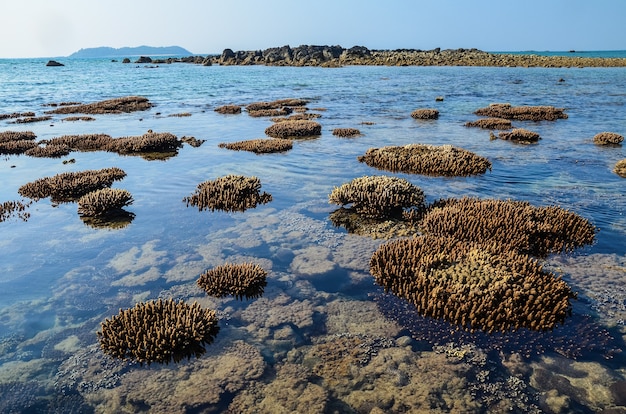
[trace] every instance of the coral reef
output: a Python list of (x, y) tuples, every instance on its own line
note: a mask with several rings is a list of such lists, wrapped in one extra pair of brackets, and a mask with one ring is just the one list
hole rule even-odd
[(145, 134), (138, 136), (117, 138), (112, 140), (107, 150), (119, 153), (125, 155), (152, 153), (175, 153), (181, 145), (181, 143), (176, 136), (170, 133), (156, 133), (150, 130)]
[(184, 198), (183, 200), (188, 205), (197, 206), (200, 211), (207, 210), (211, 210), (238, 211), (242, 212), (250, 208), (254, 208), (259, 204), (266, 204), (272, 200), (272, 195), (266, 192), (260, 193), (261, 183), (257, 177), (248, 177), (237, 175), (227, 175), (211, 181), (206, 181), (198, 185), (196, 191), (190, 196)]
[(474, 112), (476, 115), (483, 116), (500, 118), (518, 120), (542, 121), (543, 120), (554, 121), (558, 119), (567, 119), (568, 115), (564, 112), (564, 108), (556, 108), (552, 106), (512, 106), (508, 103), (494, 103), (486, 107), (479, 109)]
[(214, 109), (215, 112), (222, 114), (237, 114), (241, 113), (242, 109), (241, 106), (237, 105), (229, 104), (231, 105), (226, 105), (220, 106)]
[(379, 148), (371, 148), (366, 151), (365, 155), (359, 156), (358, 160), (372, 167), (389, 171), (439, 176), (466, 176), (482, 174), (491, 169), (491, 162), (485, 158), (466, 150), (449, 145), (438, 146), (421, 144), (411, 144), (403, 146), (391, 146)]
[(237, 151), (241, 150), (253, 152), (257, 154), (267, 153), (284, 152), (292, 149), (293, 145), (292, 140), (280, 138), (272, 138), (268, 139), (256, 139), (240, 141), (229, 143), (220, 143), (219, 147)]
[(525, 328), (533, 330), (550, 330), (563, 323), (571, 311), (570, 299), (576, 296), (566, 283), (554, 275), (543, 270), (537, 261), (528, 256), (509, 251), (498, 253), (491, 252), (474, 243), (461, 241), (448, 237), (426, 235), (419, 237), (394, 241), (382, 245), (372, 256), (369, 269), (380, 286), (413, 304), (419, 313), (428, 317), (445, 320), (470, 331), (503, 332)]
[(430, 120), (438, 119), (439, 115), (439, 111), (437, 109), (427, 108), (423, 108), (421, 109), (417, 109), (411, 112), (411, 117), (415, 119)]
[(512, 125), (511, 120), (507, 119), (490, 117), (492, 118), (484, 118), (473, 121), (466, 122), (464, 125), (467, 127), (476, 127), (486, 129), (493, 129), (504, 130), (511, 129)]
[(147, 98), (138, 96), (128, 96), (126, 97), (121, 97), (88, 104), (67, 105), (61, 106), (53, 110), (45, 112), (51, 114), (72, 114), (76, 113), (91, 114), (112, 114), (127, 113), (137, 111), (142, 111), (150, 109), (152, 105)]
[[(25, 112), (21, 113), (17, 112), (8, 114), (0, 114), (0, 120), (15, 118), (30, 117), (34, 117), (35, 113), (30, 111), (29, 112)], [(0, 135), (4, 133), (0, 132)]]
[(36, 147), (37, 143), (35, 142), (36, 136), (32, 131), (4, 131), (0, 133), (0, 155), (22, 154), (28, 150)]
[(52, 119), (52, 117), (50, 116), (28, 116), (30, 117), (18, 118), (13, 121), (9, 122), (11, 124), (20, 124), (31, 123), (47, 121)]
[(68, 147), (72, 150), (81, 151), (92, 151), (107, 150), (112, 144), (113, 138), (106, 134), (84, 134), (80, 135), (65, 135), (60, 137), (56, 137), (46, 141), (41, 141), (47, 145), (56, 145), (60, 146), (63, 145)]
[(31, 202), (25, 203), (22, 201), (7, 201), (0, 204), (0, 222), (6, 221), (6, 220), (15, 215), (24, 221), (27, 221), (31, 214), (25, 210), (30, 206)]
[(623, 136), (617, 133), (609, 132), (600, 132), (593, 137), (593, 142), (598, 145), (619, 145), (624, 140)]
[(77, 200), (84, 195), (93, 191), (111, 186), (114, 181), (120, 180), (127, 175), (124, 171), (116, 167), (97, 170), (88, 170), (80, 172), (68, 172), (55, 175), (51, 177), (47, 177), (25, 184), (18, 189), (18, 193), (23, 196), (36, 200), (48, 197), (54, 202), (64, 202)]
[(418, 210), (413, 210), (403, 213), (402, 218), (371, 218), (358, 213), (353, 208), (340, 208), (330, 213), (329, 218), (335, 227), (343, 227), (350, 233), (370, 237), (374, 239), (388, 239), (396, 237), (405, 237), (419, 234), (419, 230), (414, 220), (408, 219), (404, 216)]
[(620, 176), (624, 178), (626, 178), (626, 157), (625, 159), (619, 160), (615, 165), (613, 171)]
[(228, 263), (208, 270), (202, 273), (199, 277), (197, 281), (198, 286), (204, 290), (209, 295), (219, 297), (231, 295), (240, 300), (262, 297), (266, 283), (266, 279), (267, 273), (260, 265), (251, 263), (233, 264)]
[(119, 189), (103, 188), (89, 193), (83, 196), (78, 199), (78, 213), (82, 216), (91, 217), (111, 215), (128, 205), (132, 204), (133, 200), (132, 195), (127, 190)]
[(335, 187), (329, 196), (329, 202), (343, 206), (351, 204), (354, 211), (366, 217), (381, 218), (400, 217), (405, 208), (424, 208), (424, 195), (423, 191), (406, 180), (398, 177), (380, 176), (365, 176), (356, 178), (348, 183), (343, 184), (339, 187)]
[(551, 253), (570, 252), (577, 248), (593, 243), (597, 229), (586, 219), (572, 212), (556, 206), (536, 207), (525, 201), (485, 199), (464, 197), (459, 199), (454, 198), (437, 201), (428, 207), (419, 225), (422, 231), (428, 234), (448, 237), (478, 243), (494, 251), (510, 250), (537, 257), (544, 257)]
[(182, 301), (166, 300), (160, 300), (136, 304), (133, 308), (122, 310), (110, 319), (106, 319), (101, 325), (101, 330), (97, 334), (103, 352), (115, 358), (125, 359), (148, 364), (155, 362), (161, 363), (178, 362), (186, 358), (198, 357), (206, 352), (204, 344), (211, 344), (219, 331), (217, 315), (215, 311), (203, 308), (197, 303), (190, 305)]
[(43, 146), (38, 146), (28, 149), (23, 154), (34, 157), (49, 158), (60, 158), (69, 154), (71, 150), (68, 146), (64, 145), (47, 145)]
[(353, 128), (337, 128), (333, 129), (332, 134), (335, 136), (348, 138), (349, 137), (353, 137), (361, 135), (361, 133), (359, 129)]
[(289, 120), (282, 122), (276, 123), (270, 126), (265, 129), (265, 134), (274, 138), (301, 138), (321, 135), (321, 125), (315, 121), (307, 120)]
[(539, 141), (540, 137), (538, 133), (521, 128), (516, 128), (511, 131), (502, 131), (498, 133), (498, 138), (505, 140), (513, 141), (519, 143), (534, 143)]

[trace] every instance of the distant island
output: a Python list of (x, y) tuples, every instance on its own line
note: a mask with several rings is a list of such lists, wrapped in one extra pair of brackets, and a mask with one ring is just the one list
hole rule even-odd
[(190, 51), (178, 46), (159, 47), (145, 46), (139, 46), (137, 47), (126, 47), (118, 48), (106, 47), (84, 48), (77, 51), (68, 56), (68, 58), (112, 58), (123, 57), (144, 56), (148, 55), (157, 56), (188, 56), (192, 54)]

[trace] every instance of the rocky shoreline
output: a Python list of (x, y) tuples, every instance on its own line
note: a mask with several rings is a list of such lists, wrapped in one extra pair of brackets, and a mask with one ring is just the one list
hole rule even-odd
[(480, 66), (503, 67), (626, 67), (626, 58), (598, 58), (571, 56), (549, 56), (513, 54), (498, 54), (485, 52), (477, 49), (443, 49), (438, 48), (431, 50), (405, 49), (387, 50), (371, 50), (362, 46), (355, 46), (347, 49), (340, 46), (321, 46), (303, 45), (296, 47), (285, 46), (253, 51), (234, 51), (226, 48), (221, 55), (193, 56), (182, 58), (172, 58), (139, 63), (168, 63), (181, 62), (207, 65), (255, 65), (278, 66), (306, 66), (339, 67), (353, 65), (408, 66)]

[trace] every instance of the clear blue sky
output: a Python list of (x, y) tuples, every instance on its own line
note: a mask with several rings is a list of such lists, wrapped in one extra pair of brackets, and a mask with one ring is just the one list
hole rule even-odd
[(181, 46), (195, 54), (219, 53), (226, 48), (237, 50), (253, 50), (285, 45), (339, 45), (345, 47), (360, 45), (373, 49), (413, 48), (417, 49), (476, 48), (487, 51), (561, 50), (626, 50), (626, 0), (379, 0), (375, 1), (363, 0), (167, 0), (3, 0), (0, 18), (0, 58), (67, 56), (81, 48), (105, 46)]

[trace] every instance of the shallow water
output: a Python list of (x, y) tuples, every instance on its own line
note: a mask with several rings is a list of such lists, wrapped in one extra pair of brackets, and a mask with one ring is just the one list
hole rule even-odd
[[(129, 190), (135, 201), (127, 209), (136, 215), (128, 226), (114, 230), (92, 228), (81, 222), (75, 203), (52, 205), (47, 198), (31, 205), (28, 222), (13, 218), (0, 225), (0, 411), (65, 412), (300, 412), (496, 412), (511, 409), (518, 412), (592, 412), (626, 405), (626, 358), (619, 351), (624, 344), (626, 310), (626, 201), (624, 180), (611, 171), (616, 162), (626, 157), (623, 147), (602, 148), (593, 144), (592, 137), (603, 130), (626, 134), (626, 68), (609, 68), (347, 67), (338, 69), (198, 66), (178, 64), (150, 67), (99, 60), (69, 60), (60, 68), (45, 67), (45, 60), (0, 60), (0, 113), (34, 111), (41, 116), (47, 103), (74, 101), (86, 103), (128, 95), (146, 96), (155, 106), (150, 111), (118, 115), (97, 115), (94, 122), (66, 122), (58, 114), (50, 121), (16, 126), (0, 120), (0, 130), (31, 130), (42, 140), (67, 134), (105, 133), (114, 137), (142, 135), (149, 129), (207, 140), (201, 147), (183, 146), (177, 156), (161, 162), (103, 152), (71, 153), (76, 162), (5, 155), (0, 161), (0, 202), (19, 199), (17, 189), (25, 183), (66, 171), (120, 167), (129, 175), (112, 186)], [(559, 205), (590, 219), (599, 229), (596, 243), (566, 256), (548, 258), (547, 267), (560, 272), (578, 293), (571, 324), (537, 340), (533, 335), (519, 335), (505, 348), (483, 338), (449, 336), (450, 327), (421, 319), (392, 298), (385, 297), (369, 275), (368, 259), (382, 241), (351, 235), (330, 223), (328, 197), (333, 188), (362, 175), (388, 174), (356, 161), (368, 148), (413, 143), (459, 146), (490, 159), (493, 170), (477, 177), (447, 178), (399, 174), (424, 190), (428, 203), (441, 198), (465, 196), (525, 200), (535, 205)], [(96, 331), (103, 320), (137, 302), (161, 297), (195, 301), (219, 311), (221, 332), (203, 357), (176, 365), (141, 367), (108, 359), (98, 349)], [(263, 137), (269, 119), (217, 114), (213, 109), (223, 104), (245, 104), (284, 98), (308, 98), (310, 111), (321, 113), (322, 136), (298, 142), (285, 154), (258, 155), (218, 148), (218, 143)], [(477, 117), (472, 112), (493, 102), (563, 107), (570, 118), (553, 122), (512, 122), (542, 135), (538, 145), (520, 145), (490, 138), (487, 131), (462, 126)], [(274, 201), (243, 213), (199, 212), (181, 202), (200, 182), (228, 174), (257, 175)], [(256, 261), (270, 272), (264, 297), (247, 301), (208, 298), (194, 283), (201, 272), (224, 262)], [(563, 337), (598, 332), (596, 339), (581, 338), (580, 355), (563, 352)], [(417, 121), (408, 116), (414, 108), (437, 107), (441, 117), (435, 121)], [(363, 134), (357, 138), (339, 139), (330, 133), (338, 127), (359, 128)], [(192, 113), (187, 117), (170, 117), (183, 112)]]

